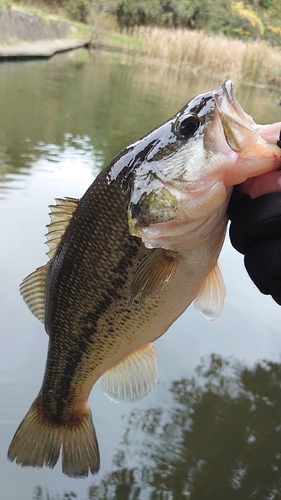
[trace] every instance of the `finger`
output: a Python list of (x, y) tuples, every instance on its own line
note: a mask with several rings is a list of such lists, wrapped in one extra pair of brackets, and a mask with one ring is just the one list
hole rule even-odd
[(274, 144), (276, 144), (279, 139), (279, 136), (281, 128), (281, 122), (277, 122), (273, 124), (259, 125), (256, 126), (255, 129), (261, 136), (264, 139), (268, 142)]
[(265, 194), (268, 194), (274, 192), (281, 192), (281, 175), (280, 171), (272, 171), (249, 179), (242, 184), (241, 185), (240, 189), (242, 193), (247, 194), (253, 199)]

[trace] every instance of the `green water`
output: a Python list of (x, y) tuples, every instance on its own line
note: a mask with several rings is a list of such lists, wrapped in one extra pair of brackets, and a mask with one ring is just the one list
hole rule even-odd
[[(205, 500), (278, 499), (281, 491), (281, 326), (281, 308), (257, 291), (245, 272), (242, 257), (233, 250), (227, 239), (222, 252), (222, 266), (228, 294), (222, 316), (210, 324), (198, 316), (192, 305), (156, 344), (159, 370), (159, 381), (156, 389), (140, 403), (115, 405), (102, 394), (99, 383), (92, 389), (90, 402), (101, 452), (101, 470), (97, 476), (81, 480), (69, 479), (62, 474), (60, 462), (53, 470), (24, 469), (7, 461), (6, 454), (10, 440), (41, 386), (48, 342), (44, 328), (25, 306), (18, 289), (22, 278), (47, 261), (44, 235), (48, 221), (48, 207), (56, 197), (71, 196), (80, 198), (100, 169), (128, 144), (171, 116), (194, 95), (218, 87), (223, 81), (204, 80), (194, 75), (179, 75), (159, 68), (138, 64), (131, 59), (111, 54), (81, 51), (56, 56), (52, 60), (17, 63), (1, 63), (0, 68), (0, 225), (1, 229), (0, 334), (0, 500), (118, 499)], [(277, 105), (278, 93), (236, 86), (238, 98), (245, 110), (261, 123), (280, 121), (280, 109)]]

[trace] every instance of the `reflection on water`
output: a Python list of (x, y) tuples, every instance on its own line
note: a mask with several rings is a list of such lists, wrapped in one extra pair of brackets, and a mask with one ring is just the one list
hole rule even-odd
[[(172, 398), (167, 409), (162, 407), (131, 413), (123, 444), (115, 458), (115, 471), (104, 478), (99, 486), (92, 488), (93, 498), (106, 499), (140, 498), (163, 499), (237, 499), (250, 498), (259, 499), (280, 498), (281, 484), (281, 413), (280, 400), (281, 378), (281, 364), (266, 361), (257, 363), (252, 370), (238, 362), (213, 355), (208, 363), (204, 362), (196, 368), (197, 377), (174, 381), (170, 390)], [(125, 487), (128, 491), (124, 497), (121, 492)]]
[[(48, 61), (0, 64), (0, 225), (1, 229), (0, 332), (0, 500), (62, 500), (76, 498), (80, 500), (184, 499), (203, 500), (278, 499), (281, 488), (279, 476), (281, 408), (280, 401), (280, 308), (257, 291), (245, 273), (241, 256), (226, 242), (221, 256), (228, 293), (223, 314), (216, 322), (206, 323), (190, 308), (156, 344), (159, 370), (159, 385), (148, 397), (133, 405), (116, 405), (105, 398), (97, 382), (89, 397), (101, 451), (101, 470), (99, 475), (78, 481), (63, 476), (60, 464), (55, 469), (27, 470), (7, 462), (6, 453), (10, 441), (20, 421), (38, 392), (43, 375), (47, 349), (47, 337), (41, 324), (28, 310), (19, 294), (19, 284), (25, 276), (44, 263), (44, 235), (48, 221), (48, 205), (53, 203), (55, 197), (81, 197), (101, 168), (129, 143), (170, 117), (193, 96), (219, 86), (223, 82), (206, 80), (140, 64), (130, 58), (96, 52), (79, 51), (60, 55)], [(248, 89), (240, 85), (237, 91), (241, 104), (259, 122), (277, 121), (280, 114), (275, 95), (261, 89)], [(201, 357), (209, 360), (197, 367)], [(211, 351), (218, 353), (209, 359)], [(264, 356), (268, 361), (258, 362)]]
[(76, 493), (72, 491), (68, 492), (64, 492), (61, 496), (59, 493), (51, 494), (50, 495), (49, 491), (44, 492), (42, 488), (42, 487), (39, 486), (34, 489), (34, 494), (32, 500), (73, 500), (78, 497)]
[[(207, 360), (203, 360), (196, 369), (196, 375), (189, 379), (184, 378), (173, 381), (168, 394), (164, 394), (164, 401), (156, 407), (144, 410), (133, 410), (128, 419), (122, 442), (113, 459), (113, 471), (104, 475), (97, 486), (90, 486), (87, 498), (93, 500), (123, 500), (127, 499), (176, 500), (258, 499), (262, 500), (279, 499), (281, 490), (281, 413), (280, 400), (281, 378), (281, 364), (267, 361), (259, 362), (251, 369), (237, 360), (212, 355)], [(37, 487), (35, 493), (36, 500), (56, 499), (49, 492)], [(68, 492), (57, 499), (74, 498), (74, 492)]]
[[(26, 151), (21, 153), (21, 161), (17, 168), (12, 165), (9, 158), (8, 153), (0, 150), (0, 198), (7, 194), (7, 191), (16, 189), (21, 185), (22, 181), (26, 182), (24, 176), (32, 174), (30, 169), (35, 166), (37, 170), (48, 172), (50, 176), (57, 175), (60, 170), (62, 178), (66, 177), (70, 180), (72, 176), (73, 170), (75, 170), (74, 174), (80, 171), (80, 176), (83, 176), (84, 169), (91, 171), (94, 178), (103, 166), (104, 158), (103, 151), (96, 150), (92, 144), (89, 136), (74, 136), (70, 133), (65, 133), (62, 144), (46, 144), (41, 140), (34, 146), (30, 146)], [(52, 163), (56, 164), (52, 169)]]

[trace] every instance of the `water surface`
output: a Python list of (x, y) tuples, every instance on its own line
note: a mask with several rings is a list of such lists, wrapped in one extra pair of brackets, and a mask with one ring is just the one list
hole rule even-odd
[[(104, 397), (98, 382), (89, 397), (101, 453), (100, 475), (81, 480), (69, 479), (62, 474), (60, 462), (52, 471), (23, 469), (7, 461), (6, 454), (11, 438), (41, 386), (47, 351), (47, 336), (42, 325), (28, 310), (19, 294), (19, 284), (25, 276), (47, 261), (44, 235), (48, 221), (48, 207), (56, 197), (71, 196), (80, 198), (97, 174), (122, 148), (171, 116), (194, 95), (219, 86), (223, 82), (205, 80), (192, 75), (179, 75), (135, 62), (131, 59), (110, 54), (80, 50), (45, 61), (2, 63), (0, 67), (0, 198), (1, 256), (0, 309), (1, 313), (0, 386), (0, 500), (95, 499), (205, 499), (278, 499), (281, 489), (280, 461), (281, 457), (281, 335), (280, 328), (281, 310), (271, 299), (260, 294), (247, 276), (241, 256), (234, 251), (227, 239), (222, 252), (222, 266), (228, 294), (222, 316), (213, 323), (206, 322), (190, 307), (156, 344), (159, 360), (159, 382), (155, 391), (139, 403), (116, 405)], [(280, 120), (280, 109), (276, 103), (278, 95), (264, 90), (239, 86), (237, 92), (241, 105), (260, 123)]]

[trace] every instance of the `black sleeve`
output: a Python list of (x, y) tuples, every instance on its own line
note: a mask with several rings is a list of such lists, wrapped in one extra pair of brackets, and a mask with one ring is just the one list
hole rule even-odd
[(231, 221), (230, 228), (230, 237), (233, 247), (244, 255), (245, 266), (251, 278), (262, 293), (271, 295), (276, 302), (281, 306), (281, 193), (272, 193), (252, 199), (247, 195), (239, 193), (239, 188), (234, 188), (233, 194), (229, 206), (229, 217)]

